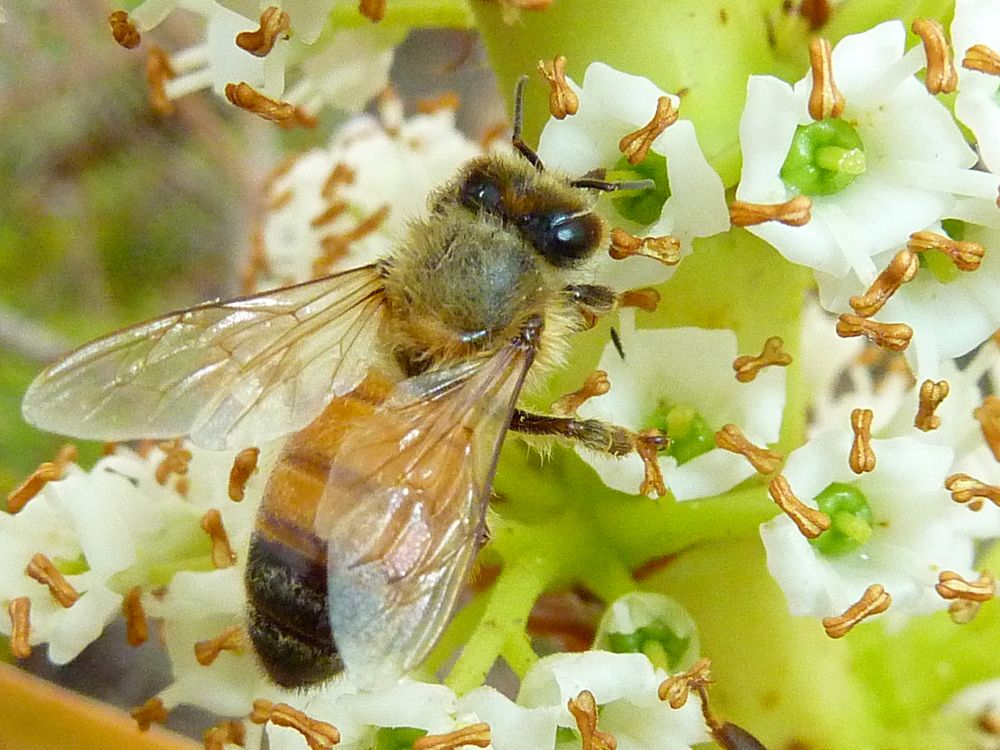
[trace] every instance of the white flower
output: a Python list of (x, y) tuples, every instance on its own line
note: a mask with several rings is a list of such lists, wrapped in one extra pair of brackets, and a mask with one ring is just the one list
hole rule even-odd
[[(266, 215), (262, 229), (262, 242), (268, 269), (259, 287), (303, 281), (317, 275), (316, 261), (325, 257), (332, 238), (348, 235), (362, 222), (386, 207), (388, 212), (375, 230), (350, 240), (350, 248), (321, 269), (327, 272), (369, 263), (385, 256), (404, 236), (409, 222), (426, 215), (428, 194), (454, 174), (461, 164), (482, 151), (455, 128), (453, 110), (442, 110), (430, 115), (417, 115), (390, 128), (368, 115), (358, 116), (337, 131), (327, 148), (310, 151), (298, 158), (288, 172), (275, 181), (270, 190), (271, 200), (288, 195)], [(327, 181), (336, 168), (347, 169), (353, 177), (330, 188)], [(342, 205), (344, 210), (331, 221), (315, 221), (333, 206)]]
[[(593, 63), (586, 69), (582, 88), (567, 78), (569, 85), (579, 98), (579, 112), (562, 120), (550, 119), (540, 137), (538, 152), (545, 165), (578, 177), (598, 168), (614, 169), (623, 157), (617, 146), (622, 137), (644, 126), (650, 121), (660, 97), (668, 96), (647, 79), (618, 71), (602, 63)], [(679, 119), (654, 140), (650, 149), (651, 154), (666, 158), (666, 175), (657, 175), (657, 190), (665, 189), (664, 181), (669, 182), (669, 195), (657, 218), (644, 224), (629, 220), (614, 208), (614, 196), (602, 200), (612, 225), (642, 236), (672, 235), (681, 240), (682, 254), (690, 253), (693, 238), (710, 236), (729, 229), (729, 216), (722, 181), (708, 163), (698, 144), (693, 124), (689, 120)], [(638, 257), (619, 261), (605, 260), (597, 276), (601, 281), (619, 289), (659, 284), (672, 275), (672, 269), (653, 259)], [(674, 107), (679, 106), (679, 99), (670, 95)], [(647, 165), (654, 160), (647, 156)]]
[(993, 0), (956, 0), (951, 32), (959, 79), (958, 93), (955, 102), (955, 114), (976, 136), (978, 148), (983, 161), (990, 170), (1000, 173), (1000, 101), (997, 96), (998, 88), (998, 76), (962, 67), (961, 62), (970, 47), (978, 44), (987, 46), (994, 50), (1000, 50), (1000, 5)]
[[(985, 509), (973, 525), (968, 510), (953, 503), (943, 485), (953, 463), (953, 451), (948, 447), (929, 444), (912, 436), (870, 441), (878, 462), (874, 471), (857, 476), (849, 469), (848, 458), (853, 436), (849, 429), (821, 434), (790, 455), (783, 472), (796, 496), (809, 507), (818, 508), (817, 497), (833, 483), (849, 485), (862, 493), (872, 517), (864, 522), (870, 537), (858, 533), (857, 542), (835, 552), (824, 551), (801, 535), (789, 517), (782, 515), (760, 526), (769, 570), (784, 592), (792, 615), (831, 616), (840, 614), (872, 584), (881, 584), (893, 598), (887, 617), (892, 621), (945, 608), (949, 603), (935, 593), (938, 573), (948, 569), (972, 581), (977, 577), (973, 570), (976, 539), (996, 535), (1000, 526), (1000, 509)], [(851, 520), (863, 519), (863, 514), (854, 512)], [(836, 533), (837, 519), (834, 528), (824, 534)]]
[(695, 621), (679, 603), (663, 594), (635, 591), (618, 598), (606, 610), (599, 623), (594, 640), (594, 649), (621, 652), (639, 651), (654, 660), (657, 656), (665, 659), (672, 671), (681, 671), (690, 668), (696, 661), (700, 652), (700, 643)]
[(542, 660), (529, 671), (522, 683), (517, 702), (525, 707), (555, 709), (557, 726), (575, 729), (577, 724), (567, 708), (568, 701), (576, 698), (584, 690), (589, 690), (594, 696), (599, 708), (598, 728), (615, 736), (620, 750), (686, 750), (696, 743), (708, 741), (708, 737), (696, 698), (692, 696), (682, 708), (676, 710), (658, 699), (657, 689), (668, 674), (655, 669), (643, 654), (616, 654), (600, 651), (587, 652), (554, 654)]
[(484, 686), (471, 691), (459, 699), (459, 710), (473, 714), (490, 725), (491, 744), (494, 750), (521, 750), (525, 748), (548, 748), (554, 746), (557, 729), (557, 710), (555, 706), (528, 708), (518, 705), (492, 687)]
[[(864, 171), (848, 185), (829, 195), (812, 195), (812, 220), (798, 228), (771, 221), (749, 228), (790, 260), (840, 278), (851, 271), (867, 286), (878, 273), (874, 256), (901, 248), (910, 234), (956, 213), (962, 196), (971, 196), (981, 203), (996, 198), (997, 179), (991, 174), (970, 170), (977, 160), (948, 111), (911, 74), (916, 54), (904, 56), (905, 30), (899, 21), (888, 21), (864, 33), (843, 38), (832, 53), (833, 77), (847, 104), (842, 117), (834, 121), (856, 129), (864, 151)], [(808, 126), (812, 121), (806, 109), (813, 78), (810, 73), (793, 87), (771, 76), (752, 76), (748, 83), (747, 103), (739, 129), (744, 162), (737, 197), (746, 201), (769, 204), (785, 202), (798, 192), (782, 179), (781, 172), (798, 126)]]
[[(726, 491), (754, 473), (754, 469), (744, 457), (715, 447), (712, 435), (726, 424), (737, 424), (751, 442), (761, 446), (778, 440), (785, 395), (785, 375), (783, 367), (765, 367), (751, 383), (738, 383), (731, 365), (739, 353), (733, 331), (692, 328), (636, 329), (634, 310), (621, 311), (618, 333), (625, 356), (624, 361), (613, 344), (606, 345), (598, 368), (607, 372), (611, 387), (609, 394), (587, 401), (579, 410), (580, 417), (606, 420), (636, 430), (665, 425), (651, 423), (656, 419), (671, 422), (670, 410), (681, 409), (701, 419), (699, 433), (706, 450), (682, 464), (670, 454), (658, 458), (667, 485), (676, 499), (683, 500), (714, 495)], [(578, 449), (582, 457), (592, 465), (610, 488), (634, 494), (643, 479), (643, 463), (634, 453), (618, 459)], [(681, 437), (674, 432), (674, 452), (682, 443)]]

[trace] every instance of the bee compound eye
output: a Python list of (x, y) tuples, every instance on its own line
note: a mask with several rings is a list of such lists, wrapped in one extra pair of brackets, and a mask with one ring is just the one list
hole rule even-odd
[(600, 219), (592, 213), (559, 212), (530, 215), (521, 224), (521, 230), (526, 237), (549, 261), (558, 266), (568, 265), (591, 254), (602, 236)]
[(469, 209), (480, 209), (490, 213), (501, 213), (503, 206), (502, 191), (494, 177), (484, 172), (474, 171), (466, 180), (461, 187), (460, 194), (461, 203)]

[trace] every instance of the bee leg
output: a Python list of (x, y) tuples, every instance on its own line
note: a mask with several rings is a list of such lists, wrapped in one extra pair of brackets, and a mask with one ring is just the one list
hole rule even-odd
[(531, 413), (515, 408), (510, 425), (512, 430), (528, 435), (561, 437), (578, 443), (591, 450), (619, 457), (635, 452), (642, 459), (645, 471), (639, 492), (645, 495), (654, 490), (659, 497), (665, 495), (667, 490), (656, 456), (667, 448), (669, 440), (660, 430), (648, 429), (636, 432), (620, 426), (593, 419), (583, 419), (573, 416), (561, 416)]
[(606, 286), (586, 284), (564, 286), (563, 292), (567, 295), (569, 303), (577, 308), (583, 320), (585, 328), (592, 328), (600, 317), (609, 314), (619, 307), (636, 307), (648, 312), (654, 312), (660, 300), (659, 292), (651, 288), (634, 289), (619, 293)]

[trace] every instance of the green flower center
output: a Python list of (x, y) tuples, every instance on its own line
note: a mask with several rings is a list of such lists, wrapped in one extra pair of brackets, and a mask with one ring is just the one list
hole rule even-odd
[(874, 516), (866, 496), (860, 489), (853, 485), (841, 483), (832, 483), (815, 497), (819, 509), (830, 517), (831, 527), (811, 542), (822, 553), (829, 556), (840, 556), (856, 550), (870, 539), (873, 532)]
[(607, 634), (608, 648), (615, 653), (644, 653), (653, 665), (665, 669), (675, 669), (686, 652), (691, 641), (690, 637), (681, 637), (665, 624), (654, 623), (639, 628), (632, 633), (611, 633)]
[(707, 422), (695, 409), (685, 406), (671, 406), (661, 402), (651, 420), (653, 425), (666, 432), (671, 441), (667, 451), (668, 455), (673, 456), (679, 466), (715, 448), (714, 432)]
[(411, 750), (416, 740), (428, 734), (426, 730), (409, 727), (386, 727), (378, 729), (373, 750)]
[(781, 176), (787, 185), (804, 195), (829, 195), (839, 192), (851, 184), (866, 168), (866, 160), (862, 141), (856, 129), (844, 120), (837, 118), (830, 118), (797, 127), (787, 156), (781, 170)]
[[(919, 267), (928, 269), (940, 283), (946, 284), (955, 280), (961, 273), (951, 258), (942, 252), (932, 251), (934, 252), (922, 252), (918, 254)], [(952, 219), (946, 219), (941, 222), (944, 233), (954, 240), (961, 241), (964, 237), (966, 228), (963, 221)]]
[(666, 157), (651, 151), (639, 165), (631, 165), (624, 156), (607, 172), (605, 179), (615, 182), (650, 179), (655, 183), (655, 189), (620, 191), (612, 194), (611, 200), (615, 210), (627, 219), (641, 225), (649, 225), (659, 220), (664, 204), (671, 194), (666, 167)]

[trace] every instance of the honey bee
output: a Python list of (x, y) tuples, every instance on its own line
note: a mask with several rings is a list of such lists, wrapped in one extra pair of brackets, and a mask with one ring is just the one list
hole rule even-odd
[(248, 632), (260, 662), (274, 682), (290, 688), (322, 682), (346, 669), (364, 679), (397, 675), (420, 664), (444, 628), (484, 535), (484, 522), (499, 451), (508, 427), (526, 434), (562, 436), (613, 456), (638, 451), (650, 467), (667, 440), (655, 431), (635, 432), (599, 421), (525, 412), (516, 406), (526, 379), (561, 363), (570, 334), (614, 309), (619, 297), (609, 288), (584, 282), (593, 272), (594, 253), (609, 242), (606, 223), (594, 210), (598, 191), (645, 187), (548, 172), (519, 135), (524, 78), (517, 88), (512, 153), (477, 156), (429, 198), (429, 218), (411, 226), (406, 241), (380, 262), (293, 286), (228, 301), (208, 303), (141, 323), (84, 346), (38, 375), (25, 396), (22, 412), (29, 423), (67, 435), (116, 441), (184, 436), (207, 449), (243, 448), (290, 434), (268, 480), (247, 555)]

